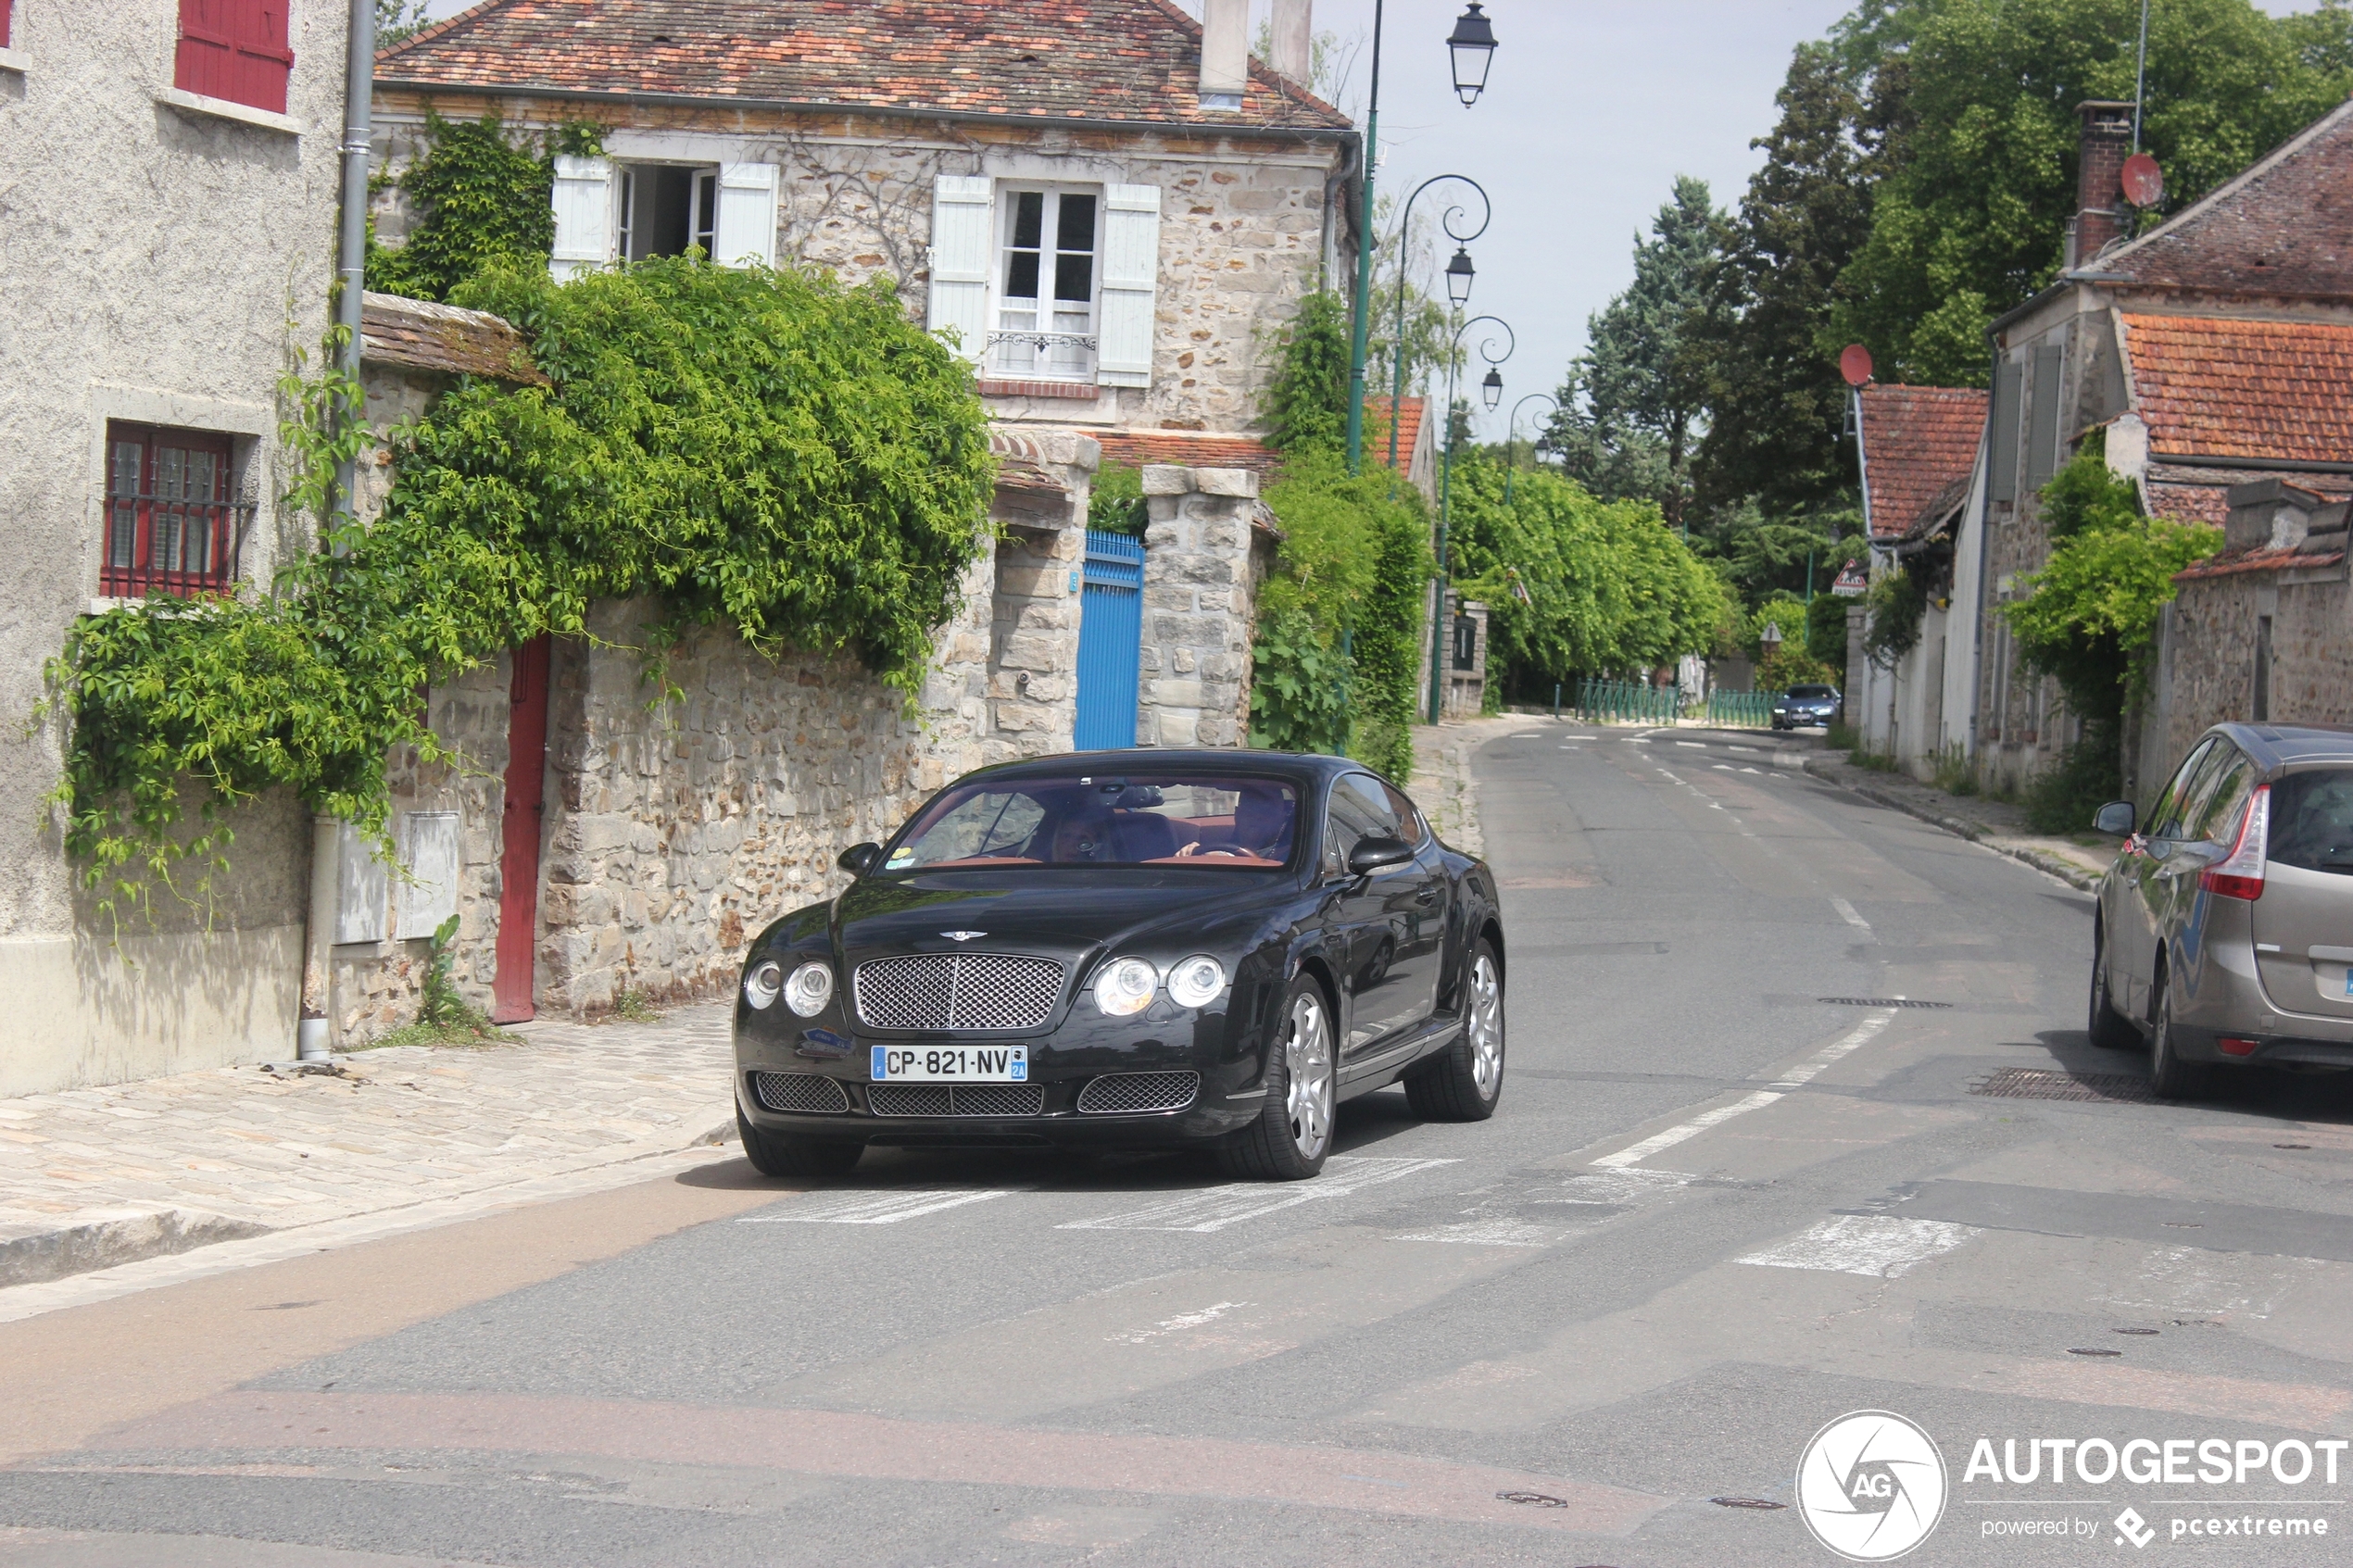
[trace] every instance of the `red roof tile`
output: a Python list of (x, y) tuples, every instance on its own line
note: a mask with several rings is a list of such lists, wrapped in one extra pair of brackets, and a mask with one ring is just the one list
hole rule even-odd
[[(1372, 460), (1382, 466), (1390, 466), (1390, 397), (1366, 397), (1365, 407), (1365, 445)], [(1396, 432), (1397, 465), (1401, 470), (1411, 470), (1427, 400), (1421, 397), (1405, 397), (1398, 405), (1400, 411)]]
[(1280, 456), (1254, 437), (1173, 431), (1121, 429), (1088, 431), (1101, 445), (1103, 460), (1139, 468), (1149, 465), (1169, 465), (1196, 468), (1247, 469), (1264, 474), (1280, 463)]
[(1923, 510), (1957, 480), (1966, 480), (1974, 465), (1985, 419), (1986, 395), (1982, 390), (1893, 385), (1868, 385), (1861, 394), (1863, 439), (1872, 537), (1885, 539), (1901, 538), (1921, 521)]
[(2353, 298), (2353, 104), (2342, 106), (2146, 235), (2085, 264), (2090, 271), (2120, 275), (2142, 286), (2280, 298)]
[(2122, 318), (2136, 409), (2149, 428), (2152, 456), (2261, 458), (2296, 461), (2353, 461), (2353, 324), (2126, 314)]
[(489, 0), (379, 53), (378, 83), (530, 92), (533, 88), (749, 99), (880, 110), (937, 111), (1082, 121), (1091, 119), (1347, 131), (1351, 121), (1335, 108), (1254, 61), (1239, 113), (1203, 112), (1198, 95), (1202, 28), (1167, 0)]

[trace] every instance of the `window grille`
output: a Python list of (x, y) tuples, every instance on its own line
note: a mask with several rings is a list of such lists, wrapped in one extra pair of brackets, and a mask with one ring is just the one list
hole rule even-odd
[(996, 330), (989, 333), (989, 364), (993, 373), (1014, 378), (1084, 381), (1094, 378), (1098, 345), (1096, 312), (1101, 202), (1095, 193), (1051, 190), (1007, 190), (1000, 209), (1002, 241)]
[(191, 596), (231, 590), (237, 579), (242, 546), (256, 512), (256, 504), (233, 498), (232, 443), (224, 434), (110, 423), (107, 434), (108, 456), (102, 592), (112, 597)]

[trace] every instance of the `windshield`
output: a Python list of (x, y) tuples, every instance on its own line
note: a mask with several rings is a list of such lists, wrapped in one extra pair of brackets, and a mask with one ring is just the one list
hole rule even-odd
[(1301, 787), (1292, 782), (1255, 777), (1104, 776), (1075, 774), (1062, 777), (986, 780), (952, 786), (930, 802), (891, 848), (881, 870), (887, 872), (990, 867), (1166, 865), (1218, 869), (1266, 870), (1283, 865), (1295, 844)]
[(2267, 858), (2296, 868), (2343, 874), (2353, 873), (2353, 771), (2327, 769), (2289, 773), (2272, 785)]
[(1817, 685), (1799, 685), (1789, 688), (1789, 697), (1799, 699), (1829, 699), (1836, 695), (1831, 687)]

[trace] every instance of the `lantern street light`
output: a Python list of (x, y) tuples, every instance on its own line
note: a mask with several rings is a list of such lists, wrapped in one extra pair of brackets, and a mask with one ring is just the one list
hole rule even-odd
[(1445, 415), (1448, 422), (1447, 440), (1441, 470), (1441, 510), (1436, 537), (1436, 588), (1431, 637), (1431, 682), (1429, 698), (1429, 722), (1439, 723), (1442, 711), (1444, 668), (1440, 655), (1444, 644), (1444, 615), (1447, 599), (1447, 543), (1452, 461), (1456, 444), (1454, 411), (1457, 370), (1463, 339), (1470, 327), (1484, 322), (1491, 323), (1504, 334), (1504, 346), (1501, 355), (1493, 351), (1497, 340), (1491, 334), (1480, 342), (1478, 352), (1491, 367), (1482, 389), (1492, 388), (1487, 403), (1491, 409), (1500, 398), (1503, 383), (1497, 366), (1509, 358), (1516, 347), (1516, 332), (1499, 318), (1489, 315), (1472, 319), (1457, 327), (1450, 341), (1447, 358), (1448, 373)]
[(1450, 303), (1457, 311), (1466, 305), (1476, 272), (1466, 249), (1459, 245), (1445, 270), (1445, 283)]
[[(1466, 302), (1474, 271), (1465, 245), (1479, 237), (1491, 220), (1491, 206), (1482, 187), (1467, 177), (1444, 173), (1424, 182), (1408, 196), (1399, 221), (1400, 260), (1395, 308), (1394, 369), (1389, 439), (1389, 460), (1393, 484), (1400, 459), (1399, 442), (1400, 413), (1404, 389), (1407, 356), (1404, 351), (1407, 272), (1404, 262), (1413, 204), (1428, 187), (1451, 181), (1469, 186), (1482, 203), (1480, 224), (1465, 233), (1454, 225), (1467, 215), (1460, 205), (1450, 205), (1441, 218), (1441, 227), (1447, 236), (1457, 241), (1457, 252), (1445, 271), (1449, 298), (1458, 308)], [(1356, 393), (1359, 407), (1352, 407), (1352, 420), (1361, 414), (1361, 385)]]
[(1471, 0), (1447, 41), (1453, 67), (1453, 86), (1461, 102), (1467, 107), (1475, 103), (1483, 91), (1496, 45), (1491, 19), (1485, 16), (1479, 0)]
[[(1378, 137), (1384, 0), (1375, 0), (1369, 90), (1362, 152), (1355, 277), (1352, 298), (1352, 334), (1346, 433), (1348, 466), (1352, 475), (1361, 471), (1374, 243), (1374, 173), (1378, 161)], [(1490, 20), (1472, 3), (1448, 40), (1457, 94), (1467, 107), (1483, 90), (1495, 43)], [(1476, 71), (1466, 77), (1466, 66), (1476, 60)]]
[(1504, 389), (1504, 382), (1499, 370), (1491, 367), (1481, 383), (1483, 406), (1491, 413), (1499, 407)]
[(1512, 502), (1513, 482), (1516, 471), (1516, 430), (1520, 409), (1532, 401), (1541, 401), (1551, 404), (1556, 415), (1560, 408), (1559, 401), (1549, 393), (1536, 392), (1525, 395), (1514, 403), (1510, 419), (1507, 422), (1506, 458), (1507, 461), (1506, 486), (1504, 503), (1507, 508)]

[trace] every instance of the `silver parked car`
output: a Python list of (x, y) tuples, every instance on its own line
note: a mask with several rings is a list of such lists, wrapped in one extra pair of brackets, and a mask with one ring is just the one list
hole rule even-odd
[(2200, 737), (2142, 824), (2129, 801), (2102, 807), (2095, 825), (2126, 843), (2099, 886), (2088, 1024), (2095, 1044), (2120, 1049), (2147, 1042), (2155, 1090), (2168, 1098), (2194, 1098), (2215, 1087), (2216, 1074), (2252, 1065), (2341, 1069), (2353, 1066), (2353, 729), (2226, 723)]

